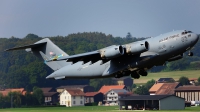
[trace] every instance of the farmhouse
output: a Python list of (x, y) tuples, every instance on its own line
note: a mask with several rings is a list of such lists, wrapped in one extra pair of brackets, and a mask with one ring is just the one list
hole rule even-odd
[(64, 89), (63, 92), (62, 92), (59, 94), (60, 98), (60, 105), (66, 105), (66, 107), (79, 106), (84, 106), (84, 93), (79, 89)]
[(87, 85), (70, 85), (66, 86), (63, 86), (57, 87), (57, 92), (61, 93), (64, 89), (79, 89), (85, 93), (88, 92), (94, 92), (94, 87)]
[(41, 89), (43, 92), (44, 97), (45, 101), (44, 101), (46, 105), (56, 105), (57, 102), (58, 104), (58, 96), (59, 92), (58, 94), (55, 89), (50, 87), (46, 87), (48, 88), (41, 88)]
[(173, 83), (155, 83), (149, 90), (150, 95), (173, 95), (175, 93), (174, 90), (181, 85), (179, 84), (181, 83), (175, 82)]
[(112, 89), (106, 93), (105, 96), (105, 100), (104, 100), (107, 104), (112, 105), (118, 105), (119, 101), (118, 103), (118, 99), (124, 97), (132, 95), (132, 93), (127, 91), (128, 90), (122, 89)]
[(97, 104), (101, 102), (102, 104), (103, 100), (103, 94), (100, 92), (89, 92), (85, 93), (85, 103), (97, 103)]

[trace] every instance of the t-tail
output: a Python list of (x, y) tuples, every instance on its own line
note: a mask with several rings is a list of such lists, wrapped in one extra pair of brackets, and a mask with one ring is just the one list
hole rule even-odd
[(64, 66), (68, 65), (70, 63), (66, 63), (66, 60), (56, 61), (49, 61), (52, 60), (56, 60), (56, 59), (61, 57), (64, 56), (68, 56), (68, 54), (67, 54), (57, 46), (49, 39), (47, 38), (45, 38), (33, 44), (19, 47), (17, 47), (5, 50), (5, 51), (9, 51), (16, 50), (24, 49), (28, 52), (30, 52), (37, 56), (38, 57), (44, 60), (45, 64), (49, 66), (51, 69), (56, 70), (57, 70), (63, 67)]

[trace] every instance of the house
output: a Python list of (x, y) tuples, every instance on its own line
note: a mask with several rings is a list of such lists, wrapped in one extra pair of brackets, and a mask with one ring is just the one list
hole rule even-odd
[(121, 98), (126, 97), (132, 95), (132, 93), (124, 89), (112, 89), (108, 91), (105, 95), (105, 100), (103, 100), (107, 103), (105, 104), (114, 105), (118, 105), (118, 99)]
[(89, 92), (85, 93), (85, 97), (84, 95), (85, 99), (85, 103), (98, 103), (96, 104), (101, 103), (103, 102), (103, 93), (99, 92)]
[(130, 96), (122, 98), (119, 99), (119, 106), (120, 110), (122, 109), (139, 110), (184, 110), (185, 108), (185, 100), (186, 99), (182, 98), (172, 95), (138, 95), (134, 96)]
[(156, 82), (159, 83), (163, 83), (170, 82), (174, 82), (176, 81), (172, 78), (161, 78)]
[(100, 90), (97, 92), (100, 92), (104, 94), (104, 95), (109, 91), (112, 89), (123, 89), (127, 90), (127, 87), (124, 85), (105, 85), (103, 86), (102, 86)]
[(59, 94), (60, 100), (60, 105), (66, 105), (66, 107), (79, 106), (84, 106), (84, 92), (79, 89), (65, 89)]
[(70, 85), (66, 86), (63, 86), (57, 87), (57, 92), (61, 93), (64, 89), (79, 89), (85, 93), (88, 92), (94, 92), (94, 87), (87, 85)]
[(46, 88), (40, 88), (43, 92), (44, 97), (45, 101), (44, 101), (46, 105), (54, 105), (58, 103), (58, 100), (59, 96), (58, 98), (59, 93), (57, 92), (56, 91), (54, 88), (48, 87)]
[(133, 83), (133, 79), (129, 77), (122, 77), (120, 78), (112, 78), (114, 84), (119, 85), (125, 85), (129, 90), (130, 91), (131, 91)]
[(175, 95), (179, 97), (185, 98), (185, 101), (190, 102), (200, 101), (200, 86), (188, 85), (183, 85), (185, 86), (181, 86), (175, 89)]
[(3, 96), (7, 96), (10, 92), (18, 92), (22, 94), (23, 95), (27, 94), (26, 93), (25, 89), (23, 88), (11, 88), (9, 89), (2, 89), (0, 92)]
[(173, 95), (175, 93), (174, 90), (181, 85), (180, 83), (176, 82), (172, 83), (155, 83), (149, 90), (150, 95)]
[(189, 80), (190, 84), (195, 85), (196, 82), (198, 82), (198, 79), (196, 78), (189, 78)]

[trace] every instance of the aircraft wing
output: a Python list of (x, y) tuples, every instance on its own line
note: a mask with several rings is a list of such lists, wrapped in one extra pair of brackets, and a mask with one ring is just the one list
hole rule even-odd
[(95, 62), (94, 61), (102, 60), (102, 57), (101, 59), (99, 51), (93, 51), (91, 52), (84, 53), (68, 56), (63, 56), (56, 59), (50, 60), (48, 61), (56, 61), (67, 60), (67, 62), (73, 62), (74, 63), (80, 61), (84, 61), (84, 63), (91, 61)]

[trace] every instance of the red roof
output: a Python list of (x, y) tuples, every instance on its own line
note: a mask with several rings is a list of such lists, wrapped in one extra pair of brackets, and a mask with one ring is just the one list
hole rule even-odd
[(124, 89), (125, 87), (125, 85), (104, 85), (104, 87), (103, 85), (99, 91), (100, 92), (104, 94), (108, 92), (109, 90), (114, 89)]
[(46, 87), (48, 88), (39, 88), (44, 92), (49, 92), (53, 89), (50, 87)]
[(3, 96), (9, 95), (7, 94), (10, 92), (19, 92), (23, 95), (27, 94), (26, 93), (26, 90), (25, 92), (24, 88), (18, 88), (14, 89), (7, 89), (0, 91), (1, 94), (2, 92)]
[(66, 89), (67, 93), (68, 91), (70, 95), (75, 96), (84, 96), (84, 92), (79, 89)]
[(98, 94), (100, 92), (88, 92), (84, 94), (86, 95), (84, 96), (94, 96)]

